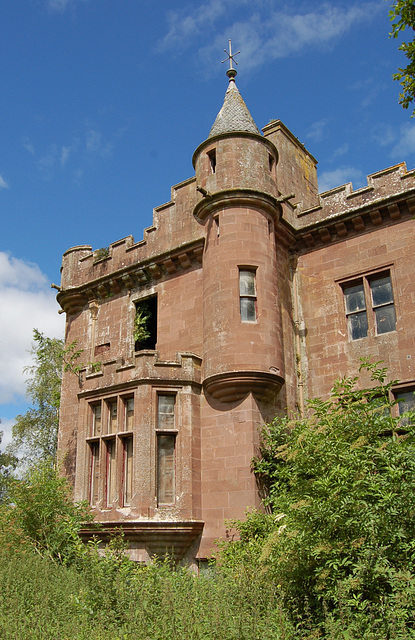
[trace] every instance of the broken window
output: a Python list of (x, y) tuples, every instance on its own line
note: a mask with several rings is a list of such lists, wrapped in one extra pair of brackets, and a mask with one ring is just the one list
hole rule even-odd
[(137, 351), (147, 349), (156, 349), (157, 337), (157, 295), (135, 303), (136, 310), (134, 322), (134, 332), (135, 350)]
[(216, 149), (212, 149), (211, 151), (207, 152), (207, 153), (210, 163), (211, 172), (214, 174), (216, 170)]
[(240, 268), (239, 274), (240, 311), (242, 322), (255, 322), (257, 318), (257, 308), (256, 285), (255, 278), (256, 280), (256, 274), (255, 270), (241, 269)]
[(352, 341), (372, 335), (378, 335), (394, 331), (396, 326), (396, 320), (390, 272), (369, 276), (363, 277), (350, 283), (342, 284), (343, 289), (349, 336)]
[(158, 505), (162, 505), (173, 504), (175, 500), (175, 442), (176, 436), (173, 434), (157, 434), (157, 501)]

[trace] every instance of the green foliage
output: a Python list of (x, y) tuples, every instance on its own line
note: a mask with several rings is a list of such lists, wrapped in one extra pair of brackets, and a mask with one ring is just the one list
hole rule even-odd
[[(399, 48), (405, 55), (409, 62), (405, 68), (399, 68), (397, 73), (393, 74), (394, 79), (400, 82), (403, 89), (400, 95), (399, 102), (406, 110), (415, 98), (415, 43), (413, 38), (412, 41), (402, 42)], [(415, 5), (413, 0), (395, 0), (389, 12), (389, 16), (392, 23), (392, 31), (390, 35), (395, 38), (408, 29), (414, 31), (415, 27)], [(415, 115), (415, 110), (414, 108), (411, 118)]]
[(69, 564), (81, 559), (86, 551), (78, 535), (82, 524), (91, 520), (90, 510), (86, 503), (74, 504), (70, 487), (66, 479), (59, 476), (55, 468), (46, 462), (42, 462), (36, 467), (31, 469), (24, 479), (14, 480), (10, 484), (8, 493), (11, 504), (0, 506), (0, 548), (9, 552), (24, 549), (35, 552), (54, 561)]
[(17, 416), (12, 432), (13, 436), (12, 444), (7, 449), (8, 454), (18, 457), (26, 467), (35, 464), (41, 460), (55, 460), (56, 456), (62, 372), (63, 368), (79, 375), (80, 365), (76, 364), (82, 351), (77, 349), (74, 343), (65, 348), (63, 340), (54, 338), (49, 338), (37, 330), (33, 329), (34, 341), (30, 350), (34, 360), (34, 364), (26, 369), (30, 376), (27, 383), (27, 396), (31, 399), (33, 406), (29, 408), (25, 414)]
[(369, 620), (376, 620), (378, 637), (387, 637), (394, 623), (403, 625), (405, 632), (415, 624), (415, 412), (409, 413), (404, 433), (398, 417), (393, 417), (392, 387), (395, 382), (386, 382), (386, 370), (365, 360), (361, 368), (370, 373), (373, 388), (360, 390), (357, 377), (342, 379), (335, 384), (328, 400), (317, 399), (310, 402), (311, 416), (306, 419), (277, 418), (263, 430), (261, 457), (253, 461), (254, 471), (269, 484), (269, 501), (275, 522), (272, 531), (263, 542), (258, 564), (271, 572), (287, 606), (296, 620), (304, 620), (308, 611), (316, 624), (329, 619), (336, 625), (342, 612), (348, 611), (352, 619), (362, 615), (367, 626)]
[(148, 304), (145, 301), (136, 306), (136, 312), (134, 322), (134, 338), (135, 342), (143, 343), (151, 336), (148, 323), (150, 319), (151, 315)]
[(103, 247), (94, 251), (94, 260), (97, 261), (104, 259), (104, 258), (108, 257), (110, 252), (109, 247)]
[[(13, 470), (16, 468), (18, 461), (15, 456), (8, 452), (0, 452), (0, 504), (5, 498), (7, 492), (7, 488), (12, 475)], [(0, 444), (1, 444), (3, 433), (4, 432), (0, 431)]]

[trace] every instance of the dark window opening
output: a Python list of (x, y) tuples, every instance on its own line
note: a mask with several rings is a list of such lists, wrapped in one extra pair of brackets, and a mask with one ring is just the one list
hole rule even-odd
[(136, 311), (134, 323), (134, 331), (135, 351), (150, 349), (152, 350), (156, 349), (157, 337), (157, 296), (153, 296), (142, 301), (136, 302)]
[(208, 155), (210, 162), (211, 172), (214, 174), (216, 170), (216, 149), (213, 149), (206, 154)]
[(274, 164), (274, 159), (272, 155), (270, 153), (269, 155), (269, 168), (270, 172), (272, 171)]
[(175, 435), (165, 435), (157, 434), (157, 501), (158, 505), (163, 505), (174, 504), (175, 500)]

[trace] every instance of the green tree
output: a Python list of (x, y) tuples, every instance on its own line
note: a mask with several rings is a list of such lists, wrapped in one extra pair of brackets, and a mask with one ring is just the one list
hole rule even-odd
[(310, 402), (310, 416), (304, 419), (277, 418), (263, 430), (261, 456), (252, 463), (259, 480), (268, 487), (268, 505), (272, 511), (271, 515), (252, 514), (245, 523), (235, 523), (241, 534), (241, 540), (225, 547), (225, 562), (248, 559), (271, 573), (288, 609), (297, 621), (310, 617), (316, 625), (331, 617), (341, 622), (341, 609), (345, 607), (355, 622), (362, 615), (366, 624), (377, 625), (374, 637), (387, 637), (393, 624), (415, 625), (415, 412), (408, 413), (403, 427), (402, 419), (394, 415), (396, 408), (390, 391), (395, 381), (387, 382), (387, 371), (377, 365), (366, 362), (361, 366), (370, 372), (373, 388), (361, 390), (358, 377), (342, 379), (335, 384), (328, 400), (317, 399)]
[[(0, 452), (0, 504), (5, 497), (7, 489), (8, 484), (10, 480), (13, 470), (16, 468), (18, 460), (15, 456), (8, 452)], [(1, 444), (3, 435), (3, 431), (0, 431), (0, 444)]]
[[(406, 110), (414, 101), (415, 97), (415, 47), (414, 36), (411, 41), (403, 41), (399, 48), (405, 55), (409, 62), (405, 68), (399, 68), (397, 73), (393, 74), (393, 78), (401, 84), (403, 91), (400, 93), (399, 102)], [(415, 5), (413, 0), (395, 0), (389, 12), (389, 16), (392, 23), (392, 29), (391, 36), (397, 38), (403, 32), (407, 30), (414, 32), (415, 27)], [(415, 110), (414, 108), (411, 118), (415, 115)]]
[(42, 461), (30, 469), (23, 478), (10, 480), (8, 491), (10, 503), (0, 506), (0, 552), (6, 549), (9, 553), (12, 549), (20, 551), (33, 550), (43, 557), (65, 564), (70, 564), (84, 557), (85, 548), (79, 536), (79, 531), (83, 523), (92, 521), (89, 506), (85, 503), (74, 504), (70, 485), (67, 480), (59, 475), (55, 467), (48, 461)]
[(76, 349), (76, 342), (64, 348), (64, 341), (60, 339), (47, 337), (42, 333), (35, 329), (33, 331), (34, 341), (31, 348), (34, 364), (26, 369), (29, 374), (27, 385), (27, 395), (31, 400), (33, 404), (25, 414), (18, 415), (12, 429), (12, 441), (7, 450), (10, 455), (18, 456), (20, 461), (26, 466), (33, 465), (42, 460), (55, 460), (56, 456), (62, 374), (63, 369), (72, 371), (75, 375), (79, 375), (79, 371), (82, 365), (76, 364), (82, 351)]

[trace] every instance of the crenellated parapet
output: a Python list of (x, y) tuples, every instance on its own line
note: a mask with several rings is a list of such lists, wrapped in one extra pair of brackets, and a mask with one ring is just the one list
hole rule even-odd
[(415, 215), (415, 170), (407, 171), (405, 162), (367, 176), (367, 186), (353, 191), (352, 183), (348, 183), (319, 194), (319, 205), (301, 212), (299, 206), (296, 211), (297, 217), (293, 220), (290, 204), (285, 204), (283, 218), (292, 229), (300, 249), (313, 249), (314, 247), (345, 239), (374, 229), (383, 225), (392, 224)]
[[(169, 273), (180, 265), (181, 246), (185, 247), (182, 253), (186, 252), (186, 245), (203, 241), (203, 231), (191, 215), (184, 215), (192, 211), (200, 196), (196, 191), (194, 177), (172, 187), (171, 201), (155, 208), (153, 212), (153, 224), (144, 230), (143, 239), (137, 242), (132, 235), (113, 242), (107, 248), (92, 250), (91, 245), (82, 245), (68, 249), (63, 256), (61, 274), (61, 290), (77, 288), (91, 282), (106, 281), (115, 274), (128, 271), (135, 265), (144, 264), (146, 272), (144, 277), (148, 279), (151, 273), (156, 276), (164, 270)], [(143, 280), (142, 275), (138, 275), (138, 280)], [(183, 257), (185, 264), (189, 258)]]

